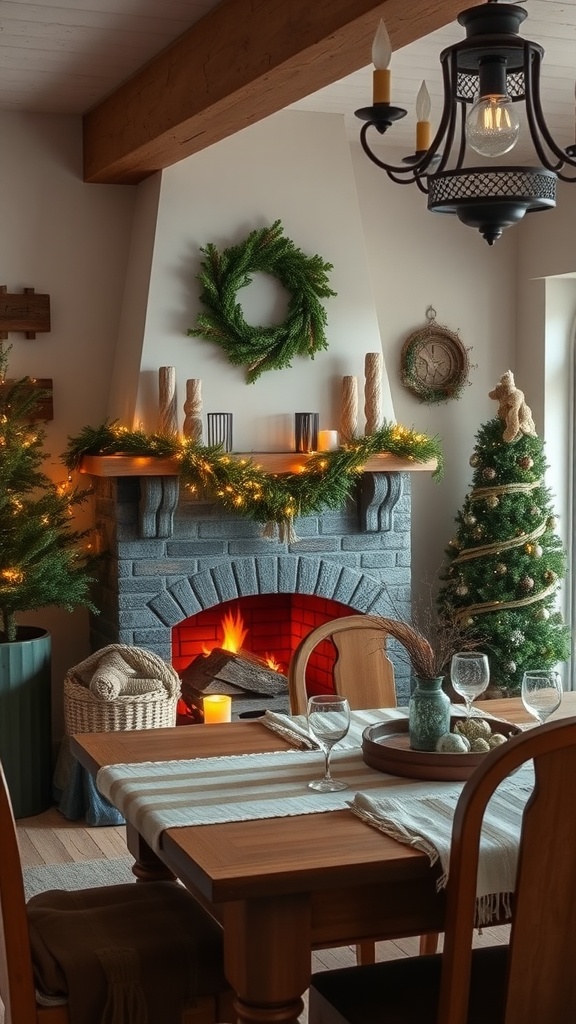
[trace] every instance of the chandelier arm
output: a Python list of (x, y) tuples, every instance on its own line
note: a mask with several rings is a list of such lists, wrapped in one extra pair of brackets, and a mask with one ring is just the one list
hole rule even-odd
[[(538, 155), (544, 166), (556, 173), (561, 180), (570, 183), (576, 181), (576, 173), (573, 175), (562, 173), (562, 168), (568, 166), (576, 170), (576, 160), (558, 146), (551, 134), (546, 123), (541, 103), (540, 92), (540, 77), (541, 55), (539, 51), (534, 51), (535, 74), (534, 75), (530, 58), (531, 49), (527, 41), (525, 51), (526, 109), (532, 140)], [(558, 159), (557, 163), (553, 164), (542, 144), (541, 137), (549, 149)]]
[[(434, 173), (440, 173), (445, 169), (449, 160), (454, 140), (456, 125), (457, 108), (452, 99), (452, 88), (457, 79), (457, 53), (453, 50), (449, 55), (451, 60), (443, 59), (442, 64), (444, 95), (444, 105), (441, 120), (437, 133), (430, 150), (435, 154), (443, 138), (445, 135), (445, 143), (438, 167), (435, 168)], [(464, 154), (461, 149), (460, 157)]]
[[(360, 133), (360, 140), (363, 150), (372, 162), (385, 171), (395, 181), (400, 184), (414, 183), (415, 179), (413, 171), (413, 166), (409, 166), (404, 167), (388, 164), (378, 158), (371, 149), (366, 139), (367, 133), (369, 128), (374, 126), (373, 122), (367, 121), (362, 127)], [(402, 175), (396, 178), (392, 175)]]

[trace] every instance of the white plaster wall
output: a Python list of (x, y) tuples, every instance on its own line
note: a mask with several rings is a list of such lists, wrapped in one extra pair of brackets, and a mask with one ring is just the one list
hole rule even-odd
[[(444, 551), (454, 532), (454, 518), (473, 479), (469, 461), (478, 427), (496, 414), (497, 406), (487, 396), (505, 370), (514, 369), (516, 296), (516, 237), (512, 229), (490, 248), (474, 229), (464, 226), (453, 216), (428, 213), (425, 196), (413, 185), (396, 185), (365, 156), (359, 144), (353, 146), (353, 162), (361, 209), (373, 289), (397, 420), (442, 439), (445, 456), (445, 476), (438, 484), (427, 474), (413, 473), (413, 586), (416, 602), (426, 600), (444, 559)], [(400, 353), (405, 338), (426, 324), (426, 310), (430, 305), (436, 310), (437, 322), (460, 334), (471, 359), (470, 385), (460, 399), (433, 406), (424, 404), (400, 383)]]
[[(321, 429), (339, 427), (342, 375), (359, 377), (359, 430), (364, 432), (363, 381), (365, 354), (381, 348), (357, 196), (343, 120), (338, 116), (285, 111), (265, 120), (163, 172), (141, 370), (135, 416), (149, 429), (156, 427), (159, 365), (176, 367), (179, 419), (182, 424), (186, 378), (201, 378), (205, 411), (234, 413), (234, 448), (238, 451), (290, 450), (295, 411), (319, 411)], [(334, 266), (329, 283), (338, 296), (326, 300), (328, 349), (311, 358), (295, 357), (291, 369), (268, 371), (255, 383), (247, 386), (243, 368), (231, 366), (219, 345), (185, 335), (199, 311), (200, 248), (211, 242), (221, 249), (243, 242), (251, 230), (272, 224), (280, 218), (286, 235), (306, 254), (317, 254)], [(237, 296), (250, 322), (265, 324), (284, 319), (281, 289), (256, 289), (256, 282)], [(384, 397), (384, 414), (393, 417), (388, 397)]]
[[(27, 115), (0, 112), (0, 220), (2, 224), (2, 244), (0, 248), (0, 282), (16, 293), (27, 286), (51, 296), (51, 331), (27, 340), (22, 334), (11, 333), (7, 343), (12, 345), (9, 368), (10, 376), (29, 375), (54, 379), (54, 420), (47, 424), (46, 450), (51, 454), (44, 467), (53, 480), (65, 479), (65, 470), (60, 459), (69, 435), (75, 435), (86, 423), (98, 423), (105, 417), (118, 329), (118, 318), (124, 287), (134, 193), (132, 188), (87, 185), (82, 182), (82, 146), (80, 117)], [(22, 615), (19, 621), (48, 628), (52, 632), (55, 736), (61, 734), (62, 679), (66, 669), (88, 654), (88, 618), (84, 608), (71, 613), (51, 607)], [(90, 505), (80, 523), (93, 521)]]

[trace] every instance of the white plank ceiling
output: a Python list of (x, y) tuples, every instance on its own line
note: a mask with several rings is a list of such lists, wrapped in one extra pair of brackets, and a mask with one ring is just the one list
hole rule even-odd
[[(46, 113), (84, 113), (178, 37), (220, 1), (216, 0), (57, 0), (0, 0), (0, 110)], [(575, 142), (576, 14), (576, 0), (526, 0), (528, 16), (521, 34), (544, 45), (543, 104), (551, 130), (563, 146)], [(409, 152), (414, 146), (414, 101), (421, 82), (425, 78), (432, 97), (432, 120), (438, 122), (441, 108), (441, 80), (437, 54), (446, 46), (462, 37), (463, 29), (455, 23), (394, 53), (392, 60), (392, 101), (409, 109), (409, 115), (393, 127), (395, 141)], [(371, 102), (371, 57), (367, 53), (366, 68), (296, 103), (294, 108), (343, 114), (349, 134), (356, 138), (360, 125), (353, 113), (355, 109)], [(517, 147), (515, 161), (521, 155)]]

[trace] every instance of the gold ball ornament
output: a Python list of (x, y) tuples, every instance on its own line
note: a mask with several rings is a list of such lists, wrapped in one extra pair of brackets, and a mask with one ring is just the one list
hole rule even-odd
[(482, 539), (484, 536), (484, 528), (479, 525), (474, 527), (472, 531), (472, 536), (476, 539)]
[(489, 738), (488, 742), (490, 749), (492, 749), (503, 744), (507, 742), (507, 737), (500, 733), (495, 733)]
[(546, 522), (546, 528), (550, 531), (554, 531), (557, 529), (558, 521), (555, 516), (550, 516)]
[(492, 509), (496, 508), (500, 503), (500, 498), (496, 495), (489, 495), (485, 501), (487, 508)]
[(518, 463), (519, 467), (525, 470), (528, 470), (532, 468), (534, 464), (534, 460), (529, 456), (524, 456), (518, 459)]
[(506, 575), (508, 570), (505, 563), (497, 563), (494, 570), (496, 576), (502, 577)]
[(475, 525), (477, 521), (476, 516), (475, 516), (471, 513), (470, 513), (464, 516), (464, 522), (467, 526), (471, 526)]
[(472, 454), (469, 459), (469, 463), (471, 467), (477, 467), (480, 463), (480, 459), (478, 455), (476, 454)]
[(458, 597), (464, 597), (468, 595), (469, 591), (468, 585), (463, 584), (459, 584), (456, 588), (455, 592)]
[(497, 475), (496, 470), (492, 467), (487, 467), (482, 470), (482, 478), (488, 481), (491, 481), (495, 479)]
[(480, 718), (472, 717), (459, 720), (455, 723), (454, 732), (464, 736), (471, 742), (481, 737), (486, 738), (491, 734), (491, 729), (487, 720)]
[(512, 675), (516, 672), (517, 668), (517, 664), (513, 661), (509, 661), (503, 665), (503, 669), (507, 674)]
[(519, 586), (522, 592), (529, 593), (534, 587), (534, 580), (530, 577), (525, 577), (520, 580)]
[(488, 752), (491, 748), (489, 742), (485, 737), (479, 737), (471, 742), (470, 750), (474, 753), (484, 753)]
[(547, 570), (544, 574), (544, 581), (549, 585), (557, 581), (558, 577), (556, 573), (552, 570)]

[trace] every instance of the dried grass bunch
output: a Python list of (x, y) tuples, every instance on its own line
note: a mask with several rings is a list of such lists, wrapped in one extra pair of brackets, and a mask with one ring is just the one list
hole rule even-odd
[(404, 648), (408, 656), (413, 673), (417, 678), (434, 678), (443, 675), (449, 665), (452, 655), (460, 651), (474, 650), (482, 645), (482, 638), (468, 633), (464, 634), (462, 628), (456, 620), (436, 619), (431, 612), (422, 627), (409, 624), (401, 620), (391, 619), (382, 617), (376, 620), (388, 635), (396, 639)]

